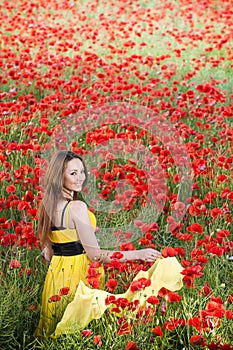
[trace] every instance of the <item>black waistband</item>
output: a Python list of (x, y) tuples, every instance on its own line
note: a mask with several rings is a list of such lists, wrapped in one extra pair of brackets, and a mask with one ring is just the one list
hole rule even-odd
[(75, 241), (77, 242), (59, 243), (52, 243), (52, 246), (54, 253), (55, 256), (70, 256), (79, 255), (84, 253), (84, 249), (80, 241)]

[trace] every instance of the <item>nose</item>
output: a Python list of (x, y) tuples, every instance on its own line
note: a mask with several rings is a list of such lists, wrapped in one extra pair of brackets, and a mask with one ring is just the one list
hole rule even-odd
[(78, 174), (78, 180), (80, 180), (84, 181), (86, 176), (85, 177), (85, 173), (81, 172)]

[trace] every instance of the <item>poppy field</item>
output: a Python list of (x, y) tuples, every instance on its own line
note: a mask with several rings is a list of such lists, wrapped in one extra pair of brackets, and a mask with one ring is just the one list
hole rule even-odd
[[(0, 350), (47, 349), (178, 350), (198, 349), (233, 350), (233, 260), (233, 174), (233, 0), (117, 0), (52, 0), (2, 0), (0, 6), (0, 162)], [(39, 319), (42, 288), (48, 264), (42, 259), (37, 230), (37, 207), (43, 196), (42, 178), (49, 156), (58, 149), (69, 149), (82, 155), (89, 172), (88, 185), (82, 196), (97, 218), (97, 236), (102, 247), (114, 250), (112, 260), (105, 268), (105, 290), (114, 293), (122, 293), (129, 288), (140, 291), (143, 299), (143, 290), (150, 281), (132, 281), (137, 272), (148, 269), (152, 264), (139, 261), (119, 262), (120, 251), (153, 247), (161, 251), (164, 257), (176, 257), (183, 267), (183, 288), (175, 293), (162, 288), (158, 294), (147, 299), (143, 306), (137, 301), (133, 303), (125, 299), (106, 299), (106, 303), (113, 306), (99, 320), (95, 320), (73, 335), (35, 339), (33, 335)], [(98, 261), (89, 267), (88, 283), (91, 288), (100, 288)], [(50, 302), (55, 303), (69, 295), (69, 288), (65, 285), (57, 295), (51, 295)]]

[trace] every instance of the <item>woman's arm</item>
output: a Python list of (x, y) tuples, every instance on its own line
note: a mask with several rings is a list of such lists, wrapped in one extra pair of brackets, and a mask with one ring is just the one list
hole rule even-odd
[[(79, 238), (87, 254), (92, 261), (99, 260), (104, 263), (109, 263), (114, 252), (110, 250), (105, 250), (100, 248), (92, 226), (90, 220), (87, 207), (85, 203), (81, 201), (72, 201), (70, 208), (70, 213), (76, 229), (78, 233)], [(156, 250), (151, 248), (147, 248), (147, 249), (127, 251), (120, 251), (122, 255), (121, 261), (130, 260), (142, 260), (152, 262), (161, 257), (161, 253)]]
[(53, 254), (53, 250), (51, 244), (51, 243), (49, 240), (44, 246), (43, 250), (42, 250), (41, 254), (45, 259), (46, 261), (50, 262), (52, 258)]

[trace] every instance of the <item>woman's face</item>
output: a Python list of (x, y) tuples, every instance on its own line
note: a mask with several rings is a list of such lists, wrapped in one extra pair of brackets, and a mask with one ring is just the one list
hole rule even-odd
[(82, 189), (83, 184), (86, 178), (85, 172), (83, 164), (81, 160), (77, 158), (73, 158), (73, 159), (67, 162), (65, 168), (63, 176), (63, 185), (67, 190), (71, 191), (80, 192)]

